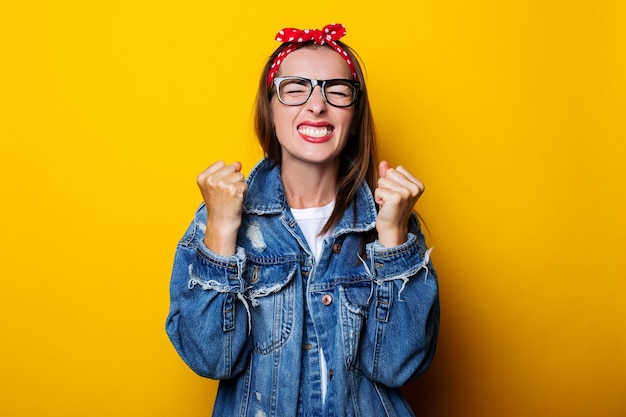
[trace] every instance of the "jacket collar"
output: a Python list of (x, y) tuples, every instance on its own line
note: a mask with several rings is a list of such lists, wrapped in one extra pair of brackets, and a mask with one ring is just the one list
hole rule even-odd
[[(255, 214), (259, 215), (270, 214), (280, 214), (285, 212), (285, 216), (292, 218), (290, 211), (286, 210), (288, 206), (280, 173), (280, 167), (268, 158), (264, 158), (256, 165), (250, 173), (247, 180), (248, 186), (248, 191), (245, 196), (243, 204), (243, 212), (247, 214)], [(370, 230), (374, 228), (377, 214), (372, 194), (365, 182), (359, 188), (355, 201), (348, 208), (336, 226), (336, 235), (347, 231), (356, 232), (361, 232)]]

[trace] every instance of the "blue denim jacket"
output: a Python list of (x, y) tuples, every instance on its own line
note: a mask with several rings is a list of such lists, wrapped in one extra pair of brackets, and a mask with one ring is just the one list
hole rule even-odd
[[(338, 416), (409, 416), (413, 414), (398, 388), (427, 369), (434, 355), (439, 325), (438, 282), (416, 218), (412, 215), (408, 242), (393, 248), (385, 248), (376, 241), (366, 244), (365, 256), (361, 256), (360, 235), (375, 228), (376, 210), (370, 189), (363, 183), (354, 204), (337, 224), (333, 236), (326, 238), (318, 263), (314, 258), (287, 205), (278, 166), (264, 158), (249, 175), (236, 254), (230, 257), (217, 256), (203, 244), (207, 210), (202, 205), (177, 248), (171, 282), (171, 304), (166, 329), (171, 341), (184, 361), (199, 375), (221, 380), (214, 408), (214, 416)], [(327, 362), (327, 396), (322, 400), (320, 364), (320, 347)]]

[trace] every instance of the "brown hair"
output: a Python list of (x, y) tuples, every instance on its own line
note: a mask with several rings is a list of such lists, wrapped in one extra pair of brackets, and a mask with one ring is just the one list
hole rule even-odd
[[(334, 210), (321, 233), (325, 232), (340, 219), (355, 198), (359, 187), (365, 182), (373, 193), (376, 186), (377, 176), (377, 145), (374, 124), (369, 103), (362, 65), (356, 52), (344, 43), (337, 41), (340, 46), (347, 52), (354, 63), (360, 87), (355, 105), (349, 138), (341, 153), (337, 182), (338, 188)], [(273, 86), (267, 87), (267, 81), (269, 70), (274, 59), (288, 44), (282, 43), (269, 58), (261, 75), (256, 98), (255, 111), (255, 130), (261, 146), (266, 156), (277, 164), (281, 164), (281, 147), (276, 136), (272, 120), (270, 102), (274, 93)], [(304, 45), (301, 47), (314, 47), (313, 42)]]

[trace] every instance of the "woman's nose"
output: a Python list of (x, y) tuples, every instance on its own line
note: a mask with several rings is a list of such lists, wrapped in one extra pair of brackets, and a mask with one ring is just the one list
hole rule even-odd
[(323, 96), (322, 91), (320, 86), (315, 86), (307, 102), (307, 106), (308, 110), (318, 114), (324, 111), (326, 107), (326, 102)]

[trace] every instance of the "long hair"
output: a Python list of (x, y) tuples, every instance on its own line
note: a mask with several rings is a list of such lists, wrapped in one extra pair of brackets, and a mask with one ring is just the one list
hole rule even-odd
[[(361, 61), (357, 53), (344, 43), (337, 41), (340, 46), (347, 52), (355, 66), (360, 87), (354, 107), (354, 112), (349, 137), (340, 155), (340, 161), (337, 182), (337, 194), (334, 209), (328, 221), (322, 230), (322, 234), (328, 231), (342, 216), (356, 197), (359, 188), (364, 181), (373, 193), (376, 186), (377, 176), (377, 146), (375, 129), (368, 97)], [(270, 103), (275, 91), (274, 86), (267, 87), (267, 79), (271, 65), (275, 58), (289, 44), (281, 44), (269, 58), (261, 75), (255, 103), (255, 131), (265, 155), (279, 165), (282, 159), (281, 146), (277, 138), (272, 121)], [(315, 43), (311, 42), (300, 47), (314, 47)]]

